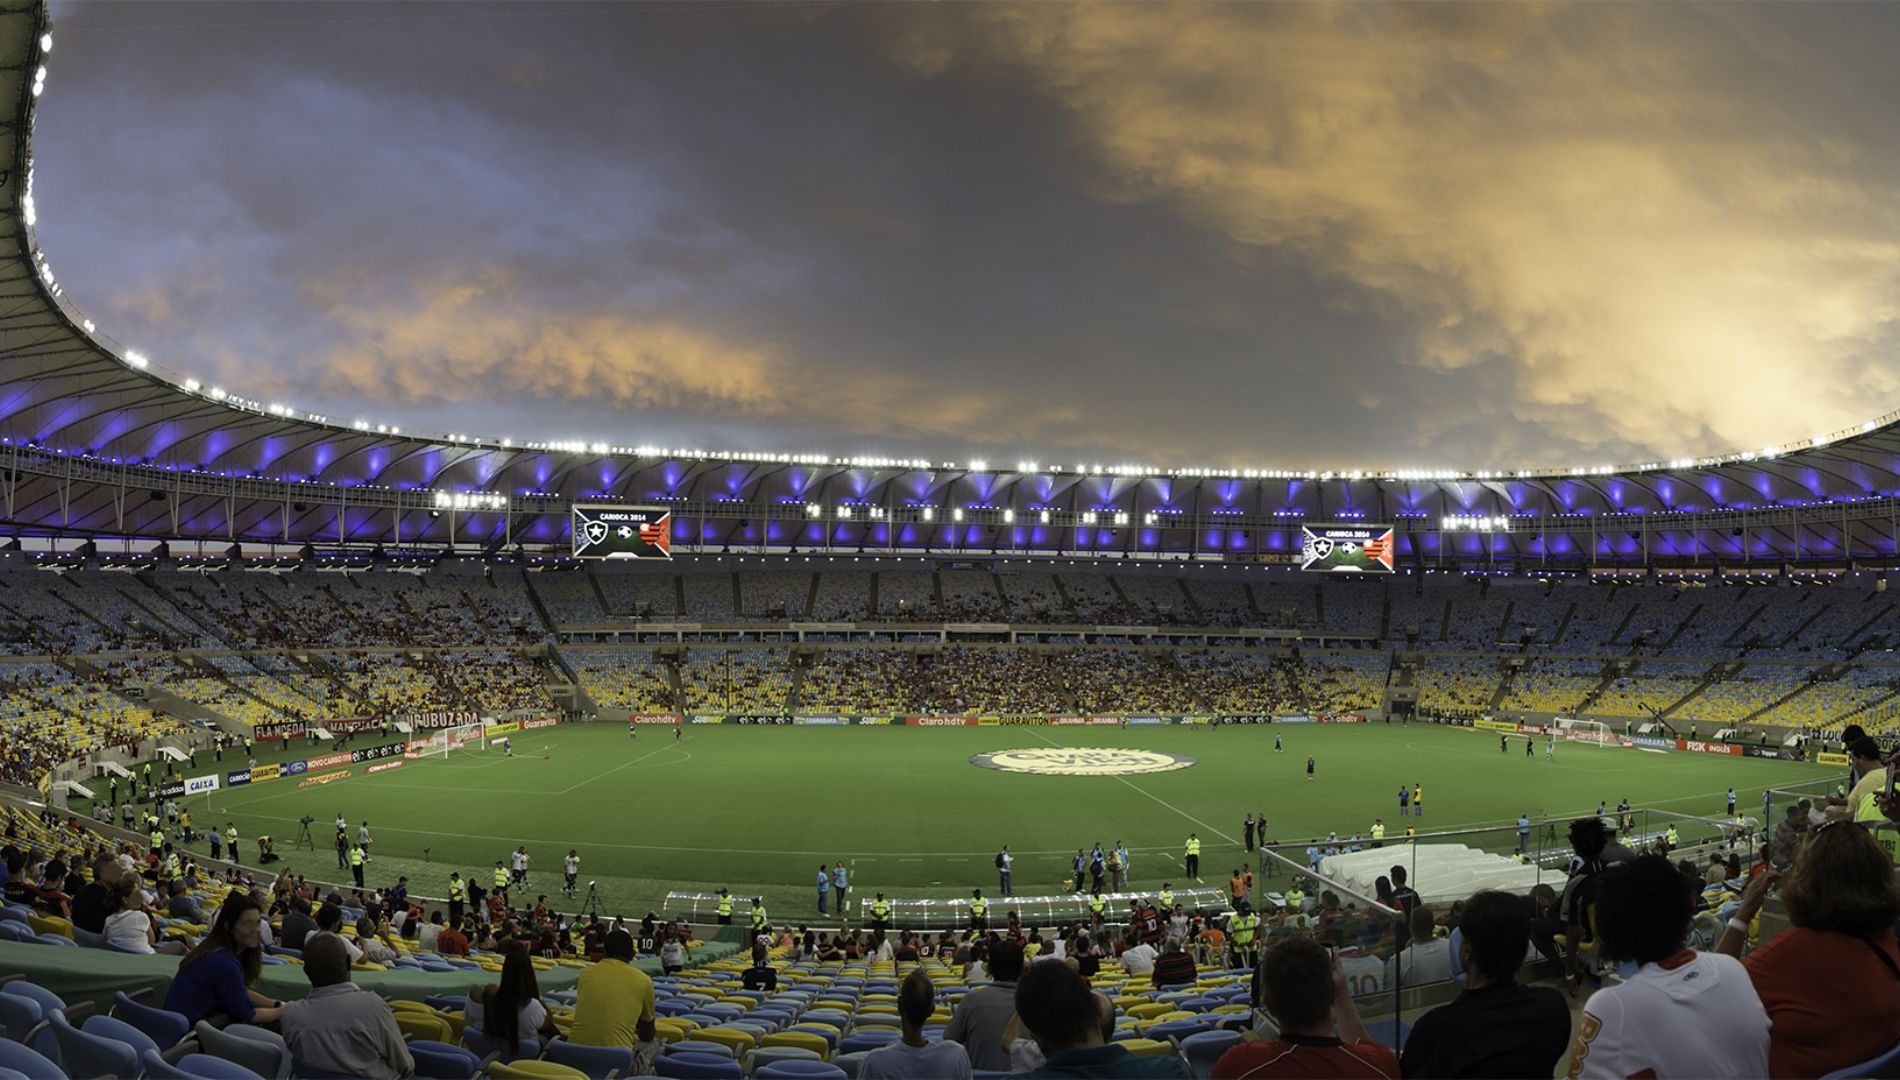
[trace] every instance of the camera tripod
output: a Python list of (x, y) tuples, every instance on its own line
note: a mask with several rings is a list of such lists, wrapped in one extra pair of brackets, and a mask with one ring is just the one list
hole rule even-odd
[(315, 850), (314, 839), (311, 832), (310, 826), (312, 818), (303, 818), (300, 823), (300, 832), (294, 846), (299, 849), (307, 847), (311, 850)]
[(600, 903), (597, 893), (595, 882), (589, 881), (588, 890), (580, 912), (581, 917), (592, 919), (598, 919), (600, 912)]

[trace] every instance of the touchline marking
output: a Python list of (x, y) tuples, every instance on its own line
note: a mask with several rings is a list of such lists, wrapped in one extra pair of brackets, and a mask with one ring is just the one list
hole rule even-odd
[[(1221, 837), (1230, 843), (1238, 845), (1239, 840), (1151, 793), (1123, 777), (1113, 776), (1116, 780), (1179, 815), (1207, 829), (1214, 835)], [(1048, 745), (1060, 749), (1064, 747), (1033, 729), (1024, 729), (1029, 731)]]

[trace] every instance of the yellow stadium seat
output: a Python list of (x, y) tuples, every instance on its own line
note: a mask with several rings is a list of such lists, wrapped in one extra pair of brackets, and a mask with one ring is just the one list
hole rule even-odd
[(406, 1038), (442, 1042), (454, 1042), (456, 1037), (448, 1023), (433, 1015), (425, 1015), (407, 1011), (395, 1011), (394, 1015), (398, 1028)]
[(829, 1060), (831, 1043), (821, 1035), (806, 1031), (785, 1031), (767, 1034), (760, 1042), (761, 1047), (783, 1046), (800, 1048), (815, 1051), (823, 1060)]
[(579, 1070), (553, 1062), (536, 1059), (520, 1059), (510, 1064), (492, 1063), (487, 1066), (486, 1075), (497, 1080), (588, 1080), (587, 1074)]
[(1174, 1010), (1172, 1004), (1150, 1001), (1129, 1007), (1125, 1010), (1128, 1016), (1140, 1020), (1148, 1020)]
[(1174, 1047), (1170, 1042), (1143, 1038), (1136, 1038), (1122, 1041), (1118, 1044), (1136, 1056), (1165, 1056), (1176, 1052)]

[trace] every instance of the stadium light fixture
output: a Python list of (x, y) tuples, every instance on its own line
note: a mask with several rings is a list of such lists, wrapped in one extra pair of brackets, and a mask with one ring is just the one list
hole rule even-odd
[(1014, 509), (1005, 509), (1002, 516), (1005, 524), (1013, 524), (1015, 520)]
[(820, 517), (822, 513), (822, 509), (820, 505), (816, 503), (808, 503), (806, 506), (806, 511), (809, 518), (816, 518)]
[(1051, 519), (1049, 510), (1043, 510), (1039, 512), (1039, 523), (1045, 525), (1049, 524)]
[(929, 522), (934, 521), (935, 515), (935, 508), (927, 506), (922, 509), (921, 515), (923, 521)]
[(838, 518), (847, 520), (851, 518), (851, 507), (848, 505), (840, 504), (837, 510), (837, 514)]
[(53, 47), (53, 38), (50, 32), (42, 34), (39, 40), (40, 52), (49, 54)]
[(953, 521), (958, 522), (962, 522), (964, 519), (964, 510), (961, 508), (954, 508), (952, 512)]
[(987, 461), (982, 459), (974, 459), (968, 463), (968, 470), (974, 472), (983, 472), (987, 471), (989, 467)]

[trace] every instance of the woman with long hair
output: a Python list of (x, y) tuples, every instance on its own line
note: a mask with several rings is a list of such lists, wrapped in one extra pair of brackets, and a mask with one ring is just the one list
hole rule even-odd
[(1900, 894), (1890, 856), (1860, 823), (1834, 821), (1815, 830), (1786, 879), (1770, 871), (1751, 879), (1716, 948), (1732, 956), (1740, 956), (1749, 925), (1762, 908), (1769, 887), (1780, 881), (1781, 895), (1792, 928), (1773, 936), (1746, 958), (1744, 965), (1772, 1022), (1767, 1076), (1822, 1076), (1876, 1057), (1900, 1041), (1900, 945), (1893, 928), (1900, 915)]
[(552, 1038), (559, 1033), (540, 999), (538, 984), (526, 945), (518, 940), (509, 940), (501, 949), (504, 959), (499, 983), (478, 987), (469, 995), (464, 1014), (465, 1024), (476, 1028), (490, 1038), (511, 1045), (526, 1034)]
[(180, 961), (178, 971), (169, 988), (164, 1009), (183, 1015), (191, 1023), (221, 1014), (233, 1022), (267, 1024), (280, 1019), (284, 1003), (250, 990), (258, 980), (262, 965), (262, 909), (255, 899), (244, 893), (235, 891), (228, 896), (205, 935)]

